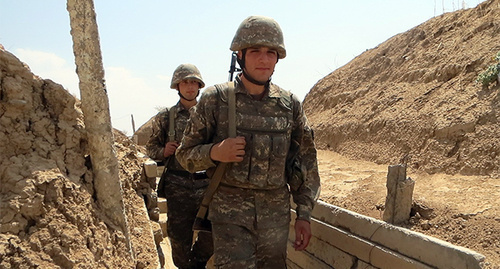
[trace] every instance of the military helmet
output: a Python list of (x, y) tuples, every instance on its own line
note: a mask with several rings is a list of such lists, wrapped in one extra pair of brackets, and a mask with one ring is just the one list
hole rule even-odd
[(257, 46), (266, 46), (277, 50), (280, 59), (285, 58), (286, 54), (283, 35), (282, 31), (278, 23), (272, 18), (261, 16), (250, 16), (241, 23), (232, 41), (230, 50), (235, 51), (240, 51), (246, 48)]
[(180, 64), (175, 70), (172, 77), (170, 88), (175, 89), (177, 89), (177, 84), (186, 79), (193, 79), (200, 83), (200, 88), (201, 88), (205, 87), (205, 83), (204, 83), (200, 72), (196, 66), (192, 64)]

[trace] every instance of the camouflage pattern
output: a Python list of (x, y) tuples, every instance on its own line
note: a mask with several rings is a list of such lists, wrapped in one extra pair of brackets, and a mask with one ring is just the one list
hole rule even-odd
[(170, 87), (172, 88), (170, 89), (177, 89), (177, 85), (183, 80), (188, 79), (193, 79), (199, 82), (200, 84), (200, 88), (204, 88), (205, 87), (205, 83), (204, 83), (200, 72), (196, 66), (192, 64), (180, 64), (175, 70), (173, 74)]
[[(237, 76), (235, 83), (235, 87), (237, 114), (237, 135), (245, 137), (246, 143), (244, 160), (239, 163), (232, 163), (221, 181), (223, 185), (256, 190), (275, 190), (286, 186), (287, 182), (285, 175), (285, 163), (292, 153), (290, 145), (298, 145), (298, 156), (307, 170), (307, 177), (299, 189), (292, 191), (293, 198), (297, 205), (297, 214), (299, 219), (309, 220), (320, 184), (317, 163), (316, 151), (312, 135), (312, 131), (309, 127), (300, 102), (294, 95), (282, 89), (277, 85), (270, 83), (266, 96), (260, 101), (254, 100), (247, 92)], [(217, 165), (210, 159), (210, 150), (213, 145), (222, 141), (228, 136), (227, 102), (227, 82), (220, 91), (213, 87), (206, 88), (197, 105), (191, 109), (191, 117), (186, 128), (182, 142), (177, 151), (176, 156), (181, 165), (191, 172), (208, 169), (207, 173)], [(216, 209), (211, 207), (210, 216), (215, 219)], [(226, 201), (229, 207), (236, 205), (231, 201)], [(242, 210), (241, 205), (237, 210)]]
[[(179, 268), (203, 268), (213, 252), (212, 239), (210, 234), (199, 234), (198, 240), (191, 252), (192, 236), (193, 236), (192, 225), (194, 220), (208, 183), (208, 179), (195, 179), (193, 174), (187, 172), (182, 167), (174, 158), (169, 164), (166, 174), (167, 183), (165, 187), (168, 211), (167, 214), (167, 233), (171, 242), (172, 254), (175, 265)], [(167, 108), (158, 113), (153, 120), (153, 132), (146, 146), (147, 152), (150, 158), (160, 161), (166, 162), (166, 158), (163, 155), (164, 146), (168, 142), (169, 120), (169, 114)], [(174, 106), (177, 112), (175, 120), (175, 140), (179, 142), (182, 138), (183, 132), (187, 124), (189, 117), (189, 111), (179, 102)], [(180, 176), (172, 173), (176, 171), (187, 174), (187, 176)]]
[[(152, 127), (152, 132), (151, 136), (146, 145), (147, 154), (151, 158), (157, 161), (162, 161), (164, 162), (168, 159), (163, 156), (164, 146), (168, 142), (169, 122), (169, 114), (168, 109), (164, 109), (157, 114), (153, 120)], [(184, 107), (179, 101), (174, 107), (177, 111), (175, 119), (175, 141), (180, 142), (185, 128), (186, 128), (189, 117), (189, 110)], [(181, 171), (186, 170), (175, 160), (173, 160), (168, 168), (168, 169)]]
[(165, 187), (167, 198), (167, 234), (171, 244), (172, 254), (172, 258), (177, 268), (205, 268), (206, 263), (210, 258), (213, 252), (213, 248), (212, 237), (210, 233), (199, 233), (198, 238), (191, 251), (193, 233), (192, 226), (201, 201), (205, 192), (205, 188), (197, 188), (176, 184), (172, 182), (187, 181), (193, 182), (193, 178), (186, 178), (170, 174), (167, 174), (167, 184)]
[[(289, 228), (289, 224), (279, 227), (259, 230), (249, 229), (234, 224), (216, 223), (213, 226), (214, 248), (214, 261), (216, 268), (221, 269), (246, 268), (273, 269), (286, 269), (286, 250)], [(254, 240), (259, 241), (259, 247), (255, 249)]]
[(254, 46), (264, 46), (278, 50), (279, 58), (281, 59), (286, 57), (286, 53), (282, 31), (278, 23), (272, 18), (261, 16), (250, 16), (241, 23), (231, 43), (230, 50), (235, 51), (239, 51)]

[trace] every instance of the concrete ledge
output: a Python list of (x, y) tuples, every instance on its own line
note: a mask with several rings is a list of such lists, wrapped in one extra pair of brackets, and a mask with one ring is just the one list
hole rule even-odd
[[(314, 256), (319, 259), (324, 263), (334, 268), (353, 268), (354, 264), (355, 264), (357, 259), (351, 255), (343, 251), (324, 241), (313, 235), (307, 248), (305, 252), (313, 253), (313, 257)], [(291, 225), (290, 227), (289, 240), (292, 247), (295, 239), (294, 225)], [(300, 264), (300, 262), (296, 261), (296, 252), (291, 246), (288, 250), (289, 255), (288, 258)], [(317, 232), (314, 229), (313, 232)]]
[[(400, 254), (368, 240), (364, 239), (344, 230), (314, 219), (311, 220), (311, 228), (313, 232), (313, 236), (307, 250), (308, 253), (333, 268), (339, 269), (343, 268), (350, 269), (357, 263), (358, 259), (379, 268), (394, 269), (433, 269), (423, 263)], [(301, 263), (297, 261), (296, 252), (288, 258), (301, 267)], [(292, 225), (289, 239), (294, 240), (294, 231)], [(317, 268), (315, 267), (302, 267), (305, 268)]]
[[(338, 236), (335, 240), (344, 240), (353, 245), (344, 245), (344, 249), (363, 249), (357, 257), (364, 261), (368, 262), (378, 260), (373, 257), (367, 258), (366, 249), (374, 249), (376, 254), (378, 252), (377, 248), (372, 248), (376, 245), (383, 246), (386, 250), (380, 252), (393, 251), (433, 267), (451, 269), (481, 269), (485, 258), (484, 256), (471, 250), (461, 247), (453, 245), (447, 242), (399, 227), (391, 225), (382, 221), (372, 218), (319, 201), (311, 215), (316, 219), (321, 221), (331, 226), (328, 229), (317, 224), (312, 224), (315, 229), (324, 230), (323, 233), (330, 231), (337, 231)], [(347, 238), (355, 236), (361, 240), (356, 245)], [(339, 229), (349, 230), (349, 234)], [(351, 253), (352, 250), (346, 252)]]

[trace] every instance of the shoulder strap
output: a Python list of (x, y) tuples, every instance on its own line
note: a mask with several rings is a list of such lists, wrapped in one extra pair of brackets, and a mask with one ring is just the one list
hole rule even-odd
[[(205, 227), (201, 224), (206, 217), (208, 210), (209, 204), (213, 197), (228, 166), (228, 163), (221, 162), (217, 166), (214, 173), (211, 178), (209, 185), (207, 188), (199, 209), (196, 216), (195, 222), (193, 226), (193, 230), (204, 230)], [(235, 86), (233, 81), (228, 83), (228, 125), (228, 137), (236, 137), (236, 105)], [(192, 239), (195, 240), (196, 236)]]
[(169, 142), (175, 141), (175, 121), (176, 107), (174, 106), (169, 109), (169, 125), (168, 138)]
[(228, 130), (228, 136), (233, 138), (236, 137), (236, 105), (235, 88), (234, 81), (230, 81), (228, 86), (228, 125), (229, 123)]

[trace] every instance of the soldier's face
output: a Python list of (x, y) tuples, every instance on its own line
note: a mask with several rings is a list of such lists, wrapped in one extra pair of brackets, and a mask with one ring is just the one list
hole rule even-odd
[(199, 88), (200, 86), (197, 80), (187, 79), (187, 80), (183, 80), (178, 84), (178, 88), (181, 94), (188, 100), (194, 100), (198, 94)]
[(255, 79), (259, 81), (266, 81), (270, 78), (274, 71), (275, 66), (278, 60), (278, 54), (276, 50), (266, 47), (260, 46), (262, 47), (252, 47), (247, 49), (245, 57), (245, 68), (247, 73)]

